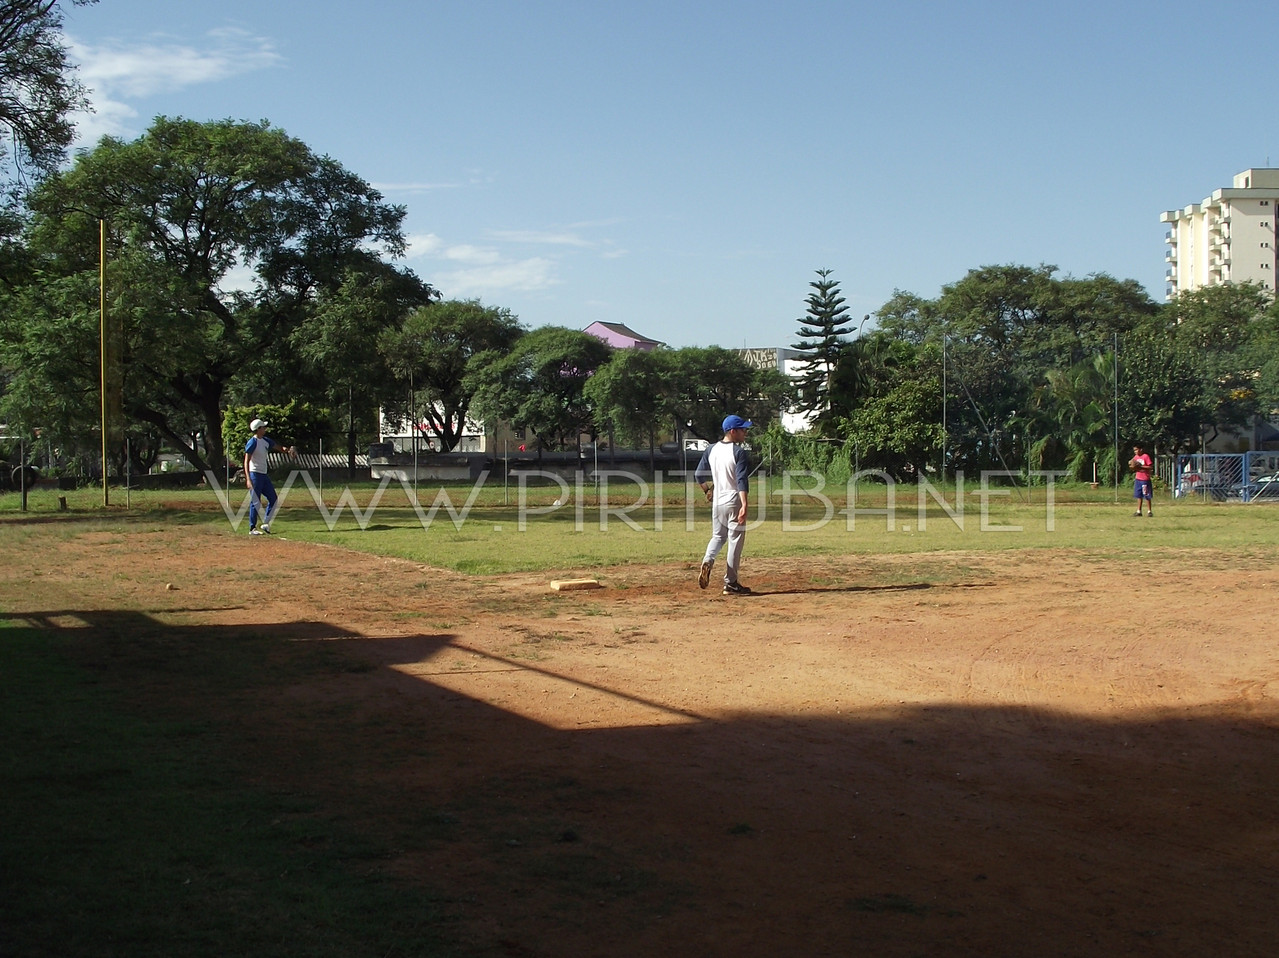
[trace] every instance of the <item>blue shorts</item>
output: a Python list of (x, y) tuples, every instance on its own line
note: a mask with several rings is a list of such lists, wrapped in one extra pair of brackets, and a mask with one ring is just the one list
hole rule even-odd
[(1150, 479), (1142, 480), (1139, 479), (1134, 481), (1133, 498), (1150, 500), (1152, 497), (1152, 485)]

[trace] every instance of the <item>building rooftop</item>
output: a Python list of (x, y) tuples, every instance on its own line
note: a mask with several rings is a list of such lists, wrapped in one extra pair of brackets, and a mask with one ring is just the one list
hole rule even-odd
[(597, 321), (589, 325), (585, 331), (589, 332), (596, 327), (602, 327), (615, 335), (630, 339), (639, 344), (651, 346), (664, 346), (662, 342), (645, 336), (620, 323)]

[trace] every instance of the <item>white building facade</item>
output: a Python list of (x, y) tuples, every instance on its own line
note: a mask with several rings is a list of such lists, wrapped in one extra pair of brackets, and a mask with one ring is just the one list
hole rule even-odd
[[(392, 443), (399, 452), (411, 452), (415, 449), (423, 453), (440, 451), (442, 444), (431, 423), (425, 419), (415, 427), (410, 419), (398, 420), (387, 415), (386, 409), (379, 409), (379, 430), (382, 443)], [(489, 452), (486, 432), (483, 424), (467, 416), (455, 452)]]
[(1171, 299), (1181, 293), (1228, 283), (1255, 282), (1274, 293), (1279, 262), (1279, 169), (1248, 169), (1236, 175), (1230, 188), (1217, 189), (1200, 203), (1163, 213), (1160, 220), (1170, 226), (1166, 236), (1166, 298)]

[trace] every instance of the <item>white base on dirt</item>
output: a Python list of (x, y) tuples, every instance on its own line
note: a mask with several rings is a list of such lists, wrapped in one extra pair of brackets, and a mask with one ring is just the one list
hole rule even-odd
[(601, 584), (596, 579), (574, 579), (570, 580), (555, 580), (551, 582), (551, 588), (557, 591), (565, 591), (591, 589), (601, 588)]

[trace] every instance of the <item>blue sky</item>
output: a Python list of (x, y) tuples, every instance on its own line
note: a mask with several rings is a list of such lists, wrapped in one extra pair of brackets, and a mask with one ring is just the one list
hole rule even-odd
[(1163, 300), (1163, 211), (1197, 202), (1245, 168), (1279, 164), (1273, 101), (1279, 74), (1270, 39), (1279, 18), (1270, 2), (980, 3), (648, 0), (627, 3), (466, 0), (101, 0), (96, 6), (66, 9), (66, 34), (97, 111), (79, 124), (84, 146), (106, 133), (136, 138), (156, 115), (269, 121), (350, 169), (407, 209), (408, 267), (449, 296), (510, 308), (527, 327), (619, 322), (672, 345), (779, 346), (792, 345), (815, 269), (832, 269), (856, 319), (874, 313), (898, 288), (931, 298), (972, 268), (995, 264), (1057, 265), (1064, 276), (1103, 273), (1137, 280)]

